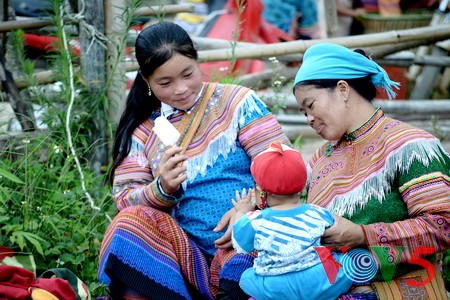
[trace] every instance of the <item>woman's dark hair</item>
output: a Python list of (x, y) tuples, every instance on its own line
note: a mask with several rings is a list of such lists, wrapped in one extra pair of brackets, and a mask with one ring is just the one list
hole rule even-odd
[(188, 33), (180, 26), (170, 22), (161, 22), (150, 26), (141, 31), (136, 40), (135, 45), (135, 55), (140, 68), (128, 95), (125, 108), (120, 119), (115, 135), (113, 150), (113, 164), (109, 174), (110, 183), (112, 183), (114, 172), (117, 167), (129, 153), (131, 144), (131, 138), (134, 131), (138, 126), (151, 116), (153, 112), (161, 107), (161, 103), (154, 95), (148, 96), (149, 88), (144, 78), (148, 78), (152, 75), (154, 71), (166, 62), (176, 53), (197, 60), (198, 54)]
[[(299, 82), (294, 86), (294, 91), (299, 86), (310, 85), (316, 88), (320, 88), (327, 89), (331, 91), (335, 89), (338, 81), (343, 80), (347, 82), (355, 91), (365, 99), (370, 102), (374, 100), (377, 95), (377, 90), (371, 79), (371, 75), (369, 75), (364, 77), (351, 79), (327, 79), (307, 80)], [(369, 59), (365, 53), (362, 49), (357, 49), (353, 51), (356, 52), (367, 57)]]

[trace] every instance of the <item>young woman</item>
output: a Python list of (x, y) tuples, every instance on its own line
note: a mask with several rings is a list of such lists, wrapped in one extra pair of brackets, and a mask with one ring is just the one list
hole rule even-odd
[[(362, 297), (373, 298), (376, 291), (382, 298), (387, 294), (407, 296), (411, 293), (419, 293), (426, 299), (440, 299), (446, 295), (439, 269), (422, 257), (442, 252), (450, 247), (450, 157), (444, 150), (439, 140), (429, 133), (405, 123), (388, 117), (378, 108), (374, 107), (371, 102), (376, 97), (377, 87), (384, 88), (391, 97), (395, 95), (393, 88), (397, 87), (384, 70), (361, 51), (352, 51), (339, 45), (323, 43), (312, 46), (305, 52), (302, 65), (295, 78), (294, 93), (301, 112), (307, 116), (308, 123), (320, 135), (328, 141), (315, 153), (308, 164), (309, 178), (308, 201), (328, 209), (336, 216), (334, 225), (325, 231), (322, 244), (333, 248), (348, 247), (365, 247), (371, 250), (381, 267), (381, 272), (373, 284), (378, 290), (362, 294)], [(381, 283), (418, 268), (426, 269), (425, 274), (415, 273), (409, 277), (415, 278), (415, 283), (405, 276), (386, 286)]]
[[(118, 126), (114, 143), (113, 194), (119, 212), (105, 234), (100, 255), (99, 280), (109, 286), (113, 297), (119, 299), (249, 299), (238, 286), (241, 273), (253, 264), (253, 255), (236, 255), (231, 246), (231, 228), (227, 225), (233, 222), (235, 212), (231, 203), (236, 191), (255, 186), (249, 169), (252, 158), (267, 147), (274, 139), (289, 143), (278, 122), (252, 90), (240, 86), (228, 84), (203, 83), (197, 59), (197, 53), (189, 36), (181, 27), (169, 22), (162, 22), (144, 29), (135, 41), (136, 57), (140, 67), (139, 72), (130, 91), (125, 109)], [(181, 134), (179, 141), (182, 145), (166, 146), (153, 130), (156, 117), (165, 117)]]

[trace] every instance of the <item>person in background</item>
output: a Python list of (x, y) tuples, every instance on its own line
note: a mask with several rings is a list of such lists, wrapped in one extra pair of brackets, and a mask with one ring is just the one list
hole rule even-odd
[(337, 8), (338, 26), (336, 34), (333, 36), (345, 36), (354, 35), (354, 32), (351, 32), (353, 22), (357, 22), (354, 20), (359, 16), (364, 15), (366, 12), (364, 8), (362, 7), (357, 8), (353, 8), (353, 0), (337, 0), (336, 7)]
[[(251, 190), (248, 197), (244, 192), (241, 198), (237, 193), (237, 201), (232, 201), (236, 211), (236, 221), (233, 226), (232, 237), (233, 247), (240, 253), (250, 253), (256, 250), (258, 254), (253, 267), (246, 270), (241, 276), (240, 285), (245, 292), (257, 300), (282, 299), (325, 299), (333, 300), (352, 286), (353, 281), (366, 282), (376, 274), (377, 267), (369, 251), (362, 249), (354, 249), (345, 253), (331, 252), (320, 244), (320, 239), (325, 229), (333, 225), (335, 219), (331, 213), (316, 205), (302, 203), (299, 196), (306, 183), (306, 167), (300, 152), (279, 142), (275, 142), (265, 151), (256, 156), (251, 165), (251, 171), (256, 183), (256, 190)], [(339, 265), (332, 277), (326, 265), (330, 261), (334, 267)], [(253, 211), (255, 203), (261, 210)]]
[(292, 0), (283, 1), (277, 0), (263, 0), (264, 7), (262, 15), (264, 19), (290, 35), (294, 39), (315, 39), (320, 38), (320, 30), (318, 16), (317, 2), (314, 0), (304, 0), (300, 1)]
[[(172, 22), (161, 22), (145, 28), (137, 37), (135, 48), (139, 71), (128, 96), (126, 106), (115, 134), (112, 172), (113, 197), (119, 211), (105, 233), (101, 248), (98, 276), (100, 282), (109, 286), (112, 297), (118, 299), (247, 299), (238, 284), (242, 272), (253, 264), (253, 256), (236, 254), (231, 245), (231, 225), (234, 220), (235, 211), (230, 201), (234, 196), (236, 190), (253, 187), (254, 182), (250, 172), (250, 160), (266, 148), (272, 141), (279, 140), (285, 143), (290, 143), (280, 125), (253, 90), (237, 85), (202, 82), (197, 60), (198, 56), (191, 39), (185, 30)], [(166, 146), (153, 130), (156, 117), (164, 117), (181, 133), (180, 144)]]
[[(308, 203), (318, 205), (331, 211), (335, 216), (335, 223), (325, 231), (322, 241), (323, 246), (356, 248), (363, 247), (370, 249), (382, 270), (372, 281), (372, 286), (353, 288), (347, 298), (370, 299), (388, 297), (389, 293), (400, 295), (407, 298), (411, 293), (421, 294), (424, 299), (446, 299), (445, 290), (439, 267), (439, 254), (450, 247), (450, 158), (437, 137), (423, 130), (386, 116), (383, 111), (372, 104), (379, 88), (384, 88), (390, 98), (395, 97), (394, 89), (399, 87), (396, 82), (391, 81), (384, 69), (366, 56), (362, 49), (353, 51), (345, 47), (328, 43), (321, 43), (308, 48), (304, 55), (302, 64), (295, 78), (293, 91), (300, 110), (307, 118), (308, 124), (327, 142), (315, 152), (308, 164)], [(412, 288), (408, 276), (415, 277), (419, 285)]]

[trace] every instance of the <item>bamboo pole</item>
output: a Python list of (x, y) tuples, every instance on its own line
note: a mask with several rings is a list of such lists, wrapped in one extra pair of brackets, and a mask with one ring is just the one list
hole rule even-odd
[(430, 55), (424, 55), (422, 56), (415, 56), (402, 58), (400, 57), (396, 57), (380, 59), (376, 59), (375, 61), (381, 65), (396, 66), (405, 67), (409, 67), (412, 65), (427, 66), (446, 67), (450, 67), (450, 57), (438, 57)]
[(420, 40), (415, 40), (417, 41), (411, 41), (402, 43), (394, 44), (390, 44), (380, 45), (369, 47), (363, 47), (366, 52), (366, 53), (370, 53), (373, 59), (382, 58), (388, 55), (400, 52), (409, 49), (414, 49), (420, 46), (425, 45), (425, 46), (434, 43), (432, 42), (424, 43), (424, 42)]
[(0, 32), (5, 32), (20, 29), (37, 29), (42, 28), (48, 26), (54, 25), (53, 19), (49, 18), (29, 18), (31, 19), (15, 20), (8, 21), (2, 22), (0, 22)]
[(134, 15), (137, 16), (152, 16), (157, 15), (162, 13), (165, 14), (174, 14), (184, 12), (194, 12), (195, 6), (196, 5), (190, 4), (177, 4), (175, 5), (166, 5), (160, 6), (142, 7), (138, 9), (137, 9)]
[[(450, 66), (450, 58), (435, 58), (431, 56), (422, 56), (418, 57), (394, 58), (375, 59), (380, 65), (401, 66), (407, 67), (413, 64), (424, 65), (431, 65), (445, 67)], [(262, 88), (267, 86), (267, 84), (263, 82), (270, 80), (273, 74), (273, 70), (267, 70), (259, 74), (247, 74), (239, 77), (239, 82), (243, 82), (242, 84), (246, 86), (254, 86), (254, 84), (258, 85)], [(33, 82), (40, 84), (48, 84), (58, 80), (50, 69), (45, 71), (36, 72), (33, 76)], [(125, 61), (125, 68), (126, 72), (135, 71), (138, 69), (138, 64), (133, 61)], [(17, 86), (21, 89), (25, 88), (29, 86), (29, 80), (22, 78), (16, 78)], [(287, 68), (286, 72), (282, 73), (288, 79), (295, 76), (291, 76), (292, 72), (291, 68)], [(372, 53), (374, 58), (380, 57), (375, 49), (367, 51), (368, 53)], [(301, 55), (295, 60), (288, 59), (285, 61), (300, 61), (302, 56)], [(0, 86), (0, 91), (4, 89)]]
[[(430, 117), (432, 115), (439, 115), (450, 116), (450, 99), (434, 100), (426, 100), (422, 99), (420, 100), (410, 100), (406, 101), (396, 100), (374, 100), (373, 102), (374, 106), (379, 107), (386, 113), (391, 114), (408, 116), (417, 114), (418, 115), (422, 114), (422, 115)], [(298, 106), (296, 101), (294, 95), (291, 94), (286, 96), (285, 101), (283, 104), (287, 109), (294, 110), (298, 110)], [(273, 103), (267, 102), (270, 107)]]
[[(0, 22), (0, 32), (5, 32), (20, 29), (39, 29), (48, 26), (54, 25), (53, 19), (46, 17), (42, 18), (31, 18), (25, 19)], [(167, 15), (168, 14), (174, 14), (182, 12), (193, 12), (196, 6), (192, 4), (180, 4), (178, 5), (166, 5), (146, 7), (139, 8), (136, 12), (135, 16), (154, 16), (162, 13)], [(73, 23), (77, 21), (71, 16), (64, 17), (64, 23)]]
[[(30, 81), (34, 82), (38, 84), (47, 84), (52, 83), (58, 80), (58, 78), (55, 78), (52, 70), (44, 70), (46, 71), (41, 71), (34, 73), (31, 80), (21, 77), (16, 78), (17, 86), (21, 89), (28, 87)], [(1, 90), (3, 90), (3, 87), (1, 87)]]
[[(381, 45), (369, 47), (364, 47), (367, 53), (370, 53), (372, 58), (381, 58), (391, 54), (399, 52), (408, 49), (412, 49), (425, 44), (420, 40), (416, 40), (414, 41), (401, 43), (397, 44), (393, 44)], [(212, 38), (198, 37), (192, 37), (196, 49), (200, 51), (216, 49), (230, 49), (230, 42), (227, 40), (216, 39)], [(277, 56), (277, 60), (285, 62), (297, 62), (301, 61), (303, 54), (288, 54), (280, 56)], [(258, 44), (245, 42), (237, 42), (236, 47), (259, 47), (262, 45)], [(431, 44), (432, 42), (428, 42)]]
[[(395, 55), (391, 57), (379, 58), (375, 49), (375, 52), (368, 51), (371, 53), (375, 53), (372, 56), (376, 62), (382, 66), (388, 66), (409, 67), (414, 64), (421, 65), (441, 67), (450, 67), (450, 57), (419, 56), (415, 56), (413, 53), (404, 55), (403, 54)], [(260, 89), (267, 88), (273, 83), (274, 71), (273, 69), (267, 69), (257, 73), (245, 74), (237, 78), (237, 82), (245, 86), (259, 90)], [(298, 71), (298, 67), (288, 67), (281, 64), (280, 70), (277, 71), (286, 79), (283, 80), (292, 80)]]
[[(281, 61), (284, 57), (288, 61), (300, 61), (303, 53), (308, 47), (314, 44), (324, 42), (334, 42), (348, 47), (357, 48), (366, 48), (368, 53), (371, 53), (373, 58), (379, 58), (385, 55), (393, 53), (413, 47), (446, 39), (450, 37), (450, 25), (441, 25), (434, 27), (427, 27), (387, 32), (346, 37), (315, 40), (306, 40), (263, 45), (250, 43), (239, 42), (235, 52), (240, 58), (263, 58), (277, 56)], [(199, 50), (199, 56), (202, 62), (224, 60), (228, 60), (229, 48), (222, 48), (217, 50)], [(51, 70), (35, 73), (34, 77), (37, 83), (50, 83), (56, 81)], [(138, 69), (137, 63), (133, 61), (127, 61), (124, 65), (125, 71), (134, 71)], [(229, 41), (223, 40), (211, 39), (222, 47), (229, 45)], [(27, 82), (19, 77), (17, 81), (20, 88), (28, 86)], [(206, 40), (193, 37), (193, 40), (205, 44)], [(397, 44), (392, 45), (393, 34), (397, 40)]]
[(342, 45), (351, 48), (365, 47), (408, 42), (421, 40), (425, 44), (444, 40), (450, 38), (450, 25), (439, 25), (432, 27), (424, 27), (402, 30), (394, 30), (382, 33), (376, 33), (353, 36), (332, 38), (309, 40), (298, 40), (281, 43), (265, 44), (264, 47), (260, 45), (249, 47), (236, 47), (232, 55), (232, 49), (226, 49), (199, 51), (199, 60), (203, 62), (222, 61), (231, 59), (231, 57), (238, 59), (255, 58), (261, 58), (298, 53), (304, 53), (308, 47), (320, 43), (333, 43)]

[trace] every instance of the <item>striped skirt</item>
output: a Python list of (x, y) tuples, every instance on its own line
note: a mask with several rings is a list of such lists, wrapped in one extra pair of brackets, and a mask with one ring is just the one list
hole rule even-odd
[(125, 208), (113, 220), (106, 232), (101, 246), (98, 276), (100, 282), (109, 285), (112, 295), (118, 294), (120, 287), (126, 287), (150, 298), (161, 299), (215, 299), (219, 292), (219, 284), (234, 293), (235, 297), (244, 294), (237, 286), (242, 272), (253, 265), (253, 256), (238, 254), (232, 249), (219, 249), (212, 259), (208, 259), (190, 239), (173, 218), (168, 214), (149, 207), (141, 206)]

